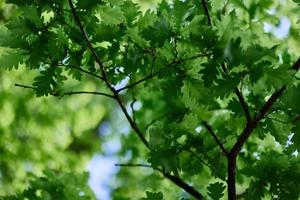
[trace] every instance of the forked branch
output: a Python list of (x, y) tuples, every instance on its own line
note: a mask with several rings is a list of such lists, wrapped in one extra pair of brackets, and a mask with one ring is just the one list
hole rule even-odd
[[(119, 95), (118, 91), (116, 91), (110, 83), (106, 74), (106, 72), (103, 64), (98, 56), (96, 51), (93, 46), (88, 36), (88, 35), (83, 26), (72, 2), (72, 0), (68, 0), (73, 16), (81, 31), (83, 36), (86, 41), (88, 47), (92, 53), (93, 56), (96, 62), (99, 66), (102, 74), (103, 80), (108, 88), (110, 89), (113, 94), (113, 98), (117, 101), (123, 112), (126, 118), (130, 124), (132, 128), (146, 147), (149, 148), (149, 144), (146, 139), (144, 135), (138, 127), (137, 125), (131, 117), (125, 107)], [(198, 199), (202, 199), (202, 195), (194, 188), (190, 186), (181, 179), (179, 177), (168, 174), (169, 173), (162, 172), (164, 176), (170, 180), (178, 186), (183, 189), (194, 197)]]
[(202, 57), (209, 56), (212, 54), (206, 53), (202, 53), (189, 57), (181, 59), (176, 59), (167, 64), (166, 66), (160, 69), (155, 72), (151, 72), (148, 76), (146, 76), (143, 78), (129, 85), (123, 87), (115, 91), (120, 92), (124, 90), (132, 88), (148, 80), (153, 78), (161, 73), (166, 70), (176, 65), (178, 65), (185, 62), (196, 59)]
[(230, 154), (231, 152), (234, 156), (235, 155), (240, 151), (242, 147), (249, 137), (252, 132), (256, 127), (257, 125), (261, 120), (267, 113), (273, 105), (284, 92), (286, 90), (286, 86), (283, 86), (282, 88), (274, 92), (272, 95), (264, 105), (261, 109), (256, 115), (252, 121), (248, 123), (234, 146), (231, 150)]
[(114, 95), (114, 98), (117, 102), (121, 108), (126, 118), (130, 124), (132, 128), (136, 133), (140, 139), (148, 149), (149, 145), (145, 137), (131, 117), (122, 102), (120, 97), (118, 93), (114, 88), (109, 82), (105, 69), (105, 68), (101, 60), (91, 42), (87, 33), (84, 28), (82, 23), (78, 15), (77, 14), (73, 3), (72, 0), (68, 0), (75, 22), (77, 23), (83, 36), (86, 41), (88, 47), (92, 53), (93, 56), (96, 62), (99, 66), (102, 74), (103, 80), (108, 88), (109, 88)]

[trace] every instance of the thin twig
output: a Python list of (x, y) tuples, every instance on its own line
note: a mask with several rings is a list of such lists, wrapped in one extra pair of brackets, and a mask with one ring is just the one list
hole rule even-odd
[(196, 159), (206, 166), (212, 171), (213, 170), (212, 166), (211, 166), (207, 163), (201, 159), (190, 149), (188, 149), (188, 152), (192, 154)]
[(155, 169), (157, 168), (153, 168), (151, 165), (147, 164), (130, 164), (132, 163), (125, 164), (121, 164), (117, 163), (116, 165), (115, 163), (115, 166), (120, 167), (141, 167)]
[(32, 86), (24, 85), (15, 83), (14, 85), (17, 87), (22, 87), (22, 88), (35, 90), (36, 88)]
[(212, 129), (212, 127), (204, 121), (202, 121), (202, 123), (208, 131), (213, 137), (214, 139), (221, 149), (223, 152), (225, 156), (226, 154), (227, 156), (228, 152), (223, 145), (217, 136)]
[(97, 92), (83, 91), (77, 91), (73, 92), (64, 92), (63, 95), (69, 95), (84, 94), (89, 94), (96, 95), (100, 95), (112, 98), (114, 98), (114, 96), (112, 95), (106, 94), (108, 93)]
[(195, 59), (202, 57), (212, 55), (210, 54), (198, 54), (187, 58), (176, 60), (174, 60), (166, 65), (166, 66), (157, 71), (153, 73), (152, 72), (147, 76), (131, 84), (117, 90), (115, 91), (120, 92), (124, 90), (132, 88), (141, 83), (145, 82), (145, 81), (150, 79), (156, 76), (166, 70), (175, 65)]
[(57, 66), (63, 66), (63, 67), (75, 69), (89, 75), (99, 79), (103, 80), (103, 77), (100, 76), (84, 69), (83, 68), (71, 65), (66, 65), (61, 63)]
[[(106, 93), (100, 92), (84, 91), (76, 91), (72, 92), (64, 92), (61, 94), (62, 96), (67, 95), (69, 96), (74, 95), (83, 94), (98, 95), (107, 97), (112, 98), (114, 98), (114, 96)], [(31, 86), (19, 84), (15, 84), (16, 87), (21, 87), (27, 89), (35, 90), (38, 88)], [(59, 96), (58, 94), (54, 93), (49, 93), (53, 96)]]
[(173, 64), (177, 64), (180, 62), (176, 61), (174, 61), (170, 63), (163, 68), (162, 68), (159, 70), (153, 73), (152, 73), (145, 77), (131, 84), (117, 90), (116, 90), (118, 93), (124, 90), (132, 88), (141, 83), (145, 81), (154, 77), (167, 69), (173, 66), (175, 65)]
[(130, 106), (132, 114), (133, 121), (136, 122), (135, 116), (135, 112), (134, 105), (136, 102), (136, 100), (133, 96), (133, 100), (130, 104)]
[[(235, 93), (238, 98), (239, 101), (245, 114), (247, 122), (248, 124), (251, 120), (251, 117), (250, 112), (248, 106), (248, 105), (245, 100), (243, 96), (241, 91), (237, 88), (239, 87), (235, 87)], [(224, 73), (227, 74), (228, 71), (224, 62), (222, 63), (221, 64), (221, 68)]]
[(240, 90), (236, 87), (235, 89), (235, 93), (237, 96), (239, 100), (240, 104), (241, 104), (246, 117), (247, 123), (250, 123), (251, 119), (251, 117), (248, 106)]
[(159, 120), (167, 116), (169, 114), (167, 113), (164, 114), (154, 119), (149, 123), (145, 126), (145, 130), (148, 130), (151, 125), (152, 125)]

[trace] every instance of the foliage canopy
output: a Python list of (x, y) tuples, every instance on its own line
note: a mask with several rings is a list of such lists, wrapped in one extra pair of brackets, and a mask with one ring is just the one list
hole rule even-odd
[[(298, 71), (300, 67), (300, 31), (299, 0), (273, 1), (250, 0), (246, 1), (233, 0), (227, 1), (185, 0), (163, 1), (148, 9), (141, 9), (140, 4), (131, 1), (103, 0), (41, 0), (7, 0), (6, 3), (14, 5), (14, 14), (1, 29), (0, 43), (5, 49), (0, 58), (0, 66), (10, 70), (34, 73), (31, 85), (15, 84), (17, 86), (33, 90), (37, 97), (52, 96), (57, 97), (56, 109), (68, 109), (72, 116), (78, 111), (79, 119), (53, 115), (51, 111), (45, 113), (45, 124), (51, 133), (49, 122), (56, 121), (59, 136), (51, 136), (49, 140), (37, 133), (37, 141), (41, 144), (55, 145), (62, 150), (70, 148), (70, 138), (80, 138), (79, 146), (75, 146), (66, 157), (66, 161), (49, 167), (59, 171), (67, 165), (69, 170), (75, 170), (76, 155), (86, 149), (86, 156), (95, 151), (89, 144), (95, 144), (90, 133), (104, 116), (100, 114), (99, 109), (105, 110), (104, 105), (118, 105), (131, 127), (131, 134), (121, 136), (122, 148), (118, 154), (121, 158), (130, 155), (126, 162), (119, 164), (118, 183), (114, 186), (113, 199), (129, 199), (144, 198), (149, 200), (172, 199), (271, 199), (298, 199), (300, 194), (300, 161), (297, 155), (300, 145), (300, 77)], [(73, 177), (69, 174), (56, 175), (57, 171), (46, 171), (44, 177), (36, 177), (27, 190), (18, 196), (6, 198), (55, 199), (57, 194), (62, 199), (91, 199), (93, 195), (85, 184), (87, 175)], [(265, 24), (278, 24), (282, 18), (287, 16), (291, 25), (288, 36), (281, 39), (263, 30)], [(17, 127), (1, 126), (2, 133), (0, 150), (9, 156), (8, 141), (20, 136)], [(93, 94), (90, 99), (72, 99), (86, 105), (77, 110), (72, 104), (68, 107), (67, 96)], [(5, 172), (14, 162), (4, 157), (1, 161), (1, 185), (4, 180), (10, 182)], [(58, 126), (62, 120), (72, 121), (68, 130)], [(24, 162), (20, 145), (15, 154), (17, 160)], [(62, 135), (65, 141), (58, 145), (56, 139)], [(77, 131), (71, 132), (77, 123), (81, 123)], [(47, 164), (49, 159), (36, 159)], [(93, 90), (73, 90), (81, 87)], [(26, 159), (35, 161), (28, 153)], [(57, 152), (48, 152), (54, 158)], [(19, 109), (28, 110), (27, 104)], [(60, 152), (61, 157), (69, 152)], [(138, 110), (136, 104), (142, 105)], [(78, 188), (73, 187), (78, 182)]]

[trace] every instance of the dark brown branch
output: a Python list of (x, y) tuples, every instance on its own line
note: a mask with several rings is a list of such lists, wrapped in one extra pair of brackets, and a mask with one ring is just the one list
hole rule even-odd
[[(240, 91), (237, 86), (235, 89), (235, 93), (237, 96), (242, 107), (246, 117), (247, 122), (250, 122), (251, 121), (251, 117), (248, 106), (243, 96), (241, 91)], [(222, 71), (226, 74), (227, 73), (227, 69), (225, 63), (223, 63), (225, 62), (221, 63), (221, 67)]]
[(115, 164), (115, 166), (124, 167), (138, 167), (151, 168), (159, 172), (165, 177), (181, 188), (183, 189), (194, 197), (198, 200), (204, 199), (203, 198), (203, 196), (196, 190), (191, 186), (184, 182), (178, 177), (170, 174), (159, 168), (155, 168), (150, 165), (144, 164)]
[(86, 42), (88, 47), (92, 54), (95, 59), (96, 63), (99, 65), (102, 75), (103, 79), (107, 86), (107, 87), (113, 91), (114, 91), (114, 89), (110, 84), (108, 81), (106, 73), (105, 68), (98, 55), (90, 40), (88, 35), (83, 26), (79, 17), (76, 12), (74, 5), (72, 2), (72, 0), (68, 0), (71, 11), (73, 15), (75, 21), (79, 27), (80, 30)]
[(132, 128), (136, 133), (139, 137), (140, 139), (147, 148), (150, 149), (150, 148), (149, 144), (144, 135), (132, 118), (130, 116), (128, 112), (122, 102), (119, 95), (115, 94), (114, 97), (114, 98), (118, 103), (126, 118), (130, 124)]
[(63, 95), (71, 95), (84, 94), (99, 95), (108, 97), (113, 98), (115, 97), (112, 95), (106, 94), (108, 93), (96, 92), (82, 91), (76, 91), (74, 92), (64, 92)]
[(251, 117), (248, 106), (240, 90), (236, 87), (235, 89), (235, 93), (237, 96), (242, 107), (246, 117), (247, 122), (248, 124), (251, 120)]
[(202, 123), (208, 131), (212, 136), (217, 144), (218, 144), (225, 156), (226, 155), (228, 154), (228, 152), (225, 148), (221, 142), (218, 138), (217, 136), (212, 129), (212, 127), (204, 121), (202, 121)]
[(15, 83), (14, 85), (17, 87), (22, 87), (22, 88), (35, 90), (36, 88), (32, 86), (24, 85)]
[(163, 68), (162, 68), (159, 70), (139, 80), (131, 84), (117, 90), (115, 91), (120, 92), (124, 90), (132, 88), (141, 83), (146, 81), (147, 80), (152, 78), (164, 71), (173, 66), (176, 64), (179, 64), (179, 61), (174, 61), (168, 64)]
[[(242, 107), (246, 117), (247, 122), (250, 122), (251, 121), (251, 117), (248, 106), (243, 96), (241, 91), (240, 91), (237, 86), (235, 89), (235, 93), (237, 96)], [(227, 73), (227, 69), (225, 63), (223, 63), (225, 62), (221, 63), (221, 67), (222, 71), (226, 74)]]
[(196, 190), (195, 189), (195, 188), (189, 185), (183, 181), (178, 177), (165, 172), (162, 172), (164, 176), (165, 177), (172, 181), (175, 184), (180, 187), (188, 193), (194, 197), (198, 200), (204, 199), (203, 198), (203, 196)]
[(232, 155), (230, 152), (227, 157), (227, 178), (228, 176), (227, 181), (228, 199), (231, 200), (235, 200), (237, 199), (236, 192), (236, 171), (235, 173), (236, 167), (236, 163), (237, 155)]
[(135, 116), (135, 112), (134, 105), (136, 103), (136, 99), (134, 97), (133, 100), (130, 104), (130, 106), (132, 114), (133, 121), (136, 122)]
[[(253, 120), (248, 121), (245, 128), (244, 129), (237, 141), (227, 156), (228, 162), (228, 178), (227, 182), (228, 186), (228, 199), (232, 200), (236, 200), (237, 196), (236, 197), (235, 178), (235, 174), (236, 162), (237, 156), (243, 146), (250, 136), (253, 131), (257, 126), (258, 124), (267, 114), (276, 101), (281, 97), (286, 89), (286, 86), (282, 86), (279, 90), (275, 91), (260, 110), (261, 111), (258, 111)], [(297, 71), (300, 69), (300, 57), (291, 68)]]
[[(112, 98), (114, 98), (114, 96), (106, 93), (100, 92), (83, 91), (76, 91), (72, 92), (66, 92), (62, 93), (62, 96), (67, 95), (69, 96), (74, 95), (83, 94), (98, 95), (107, 97)], [(38, 88), (35, 87), (26, 85), (19, 84), (15, 84), (16, 87), (22, 87), (22, 88), (34, 90)], [(50, 95), (55, 96), (60, 96), (57, 94), (53, 93)]]
[(212, 24), (209, 12), (208, 7), (208, 5), (207, 0), (201, 0), (201, 3), (203, 8), (208, 21), (208, 24), (211, 25), (212, 25)]
[(277, 100), (283, 93), (286, 89), (286, 86), (283, 86), (282, 88), (273, 93), (271, 97), (268, 100), (250, 123), (248, 123), (234, 146), (231, 150), (231, 152), (233, 155), (237, 155), (248, 138), (254, 129), (261, 120), (267, 113), (269, 110)]
[(121, 108), (126, 118), (130, 124), (132, 128), (147, 148), (149, 148), (149, 145), (145, 137), (138, 127), (137, 125), (130, 116), (128, 112), (122, 102), (118, 93), (109, 82), (106, 73), (104, 66), (97, 54), (97, 53), (92, 44), (88, 36), (88, 35), (83, 26), (80, 19), (77, 14), (74, 6), (72, 2), (72, 0), (68, 0), (73, 16), (81, 31), (92, 54), (96, 62), (99, 66), (102, 74), (103, 80), (108, 88), (109, 88), (114, 95), (114, 98), (117, 102)]

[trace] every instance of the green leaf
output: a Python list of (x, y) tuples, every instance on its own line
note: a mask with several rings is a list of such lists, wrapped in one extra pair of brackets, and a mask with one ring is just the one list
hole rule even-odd
[(85, 9), (89, 11), (90, 9), (94, 7), (98, 4), (102, 3), (102, 0), (79, 0), (77, 4), (78, 7)]
[(201, 69), (199, 73), (203, 74), (203, 78), (205, 86), (211, 86), (213, 84), (217, 77), (218, 73), (218, 69), (220, 66), (221, 65), (214, 61), (211, 61), (211, 62), (203, 64), (203, 69)]
[(146, 193), (147, 197), (145, 198), (142, 199), (144, 200), (164, 200), (163, 194), (160, 192), (152, 192), (146, 191)]
[(149, 47), (150, 42), (145, 40), (139, 33), (139, 31), (138, 27), (134, 27), (127, 30), (127, 35), (132, 41), (136, 43), (140, 46), (144, 48), (147, 47)]
[(209, 192), (208, 194), (213, 200), (217, 200), (221, 199), (224, 195), (224, 193), (223, 193), (226, 187), (223, 183), (219, 182), (217, 182), (213, 184), (210, 184), (207, 188)]
[(17, 69), (20, 63), (21, 64), (22, 64), (24, 60), (24, 55), (18, 51), (11, 51), (9, 49), (6, 53), (1, 55), (0, 58), (0, 67), (2, 67), (6, 68), (10, 70), (14, 68)]
[(100, 15), (100, 19), (101, 23), (105, 24), (106, 25), (117, 25), (122, 23), (125, 22), (126, 19), (120, 7), (113, 7), (106, 5), (104, 6), (99, 6), (98, 11)]
[(41, 71), (41, 75), (35, 78), (33, 85), (34, 87), (35, 85), (35, 90), (37, 97), (52, 95), (59, 95), (61, 85), (64, 80), (66, 80), (66, 77), (61, 74), (61, 69), (54, 69), (53, 67), (49, 67), (49, 68), (43, 71)]
[(140, 10), (139, 4), (135, 3), (131, 1), (125, 1), (121, 8), (123, 12), (125, 17), (128, 24), (132, 24), (142, 12)]

